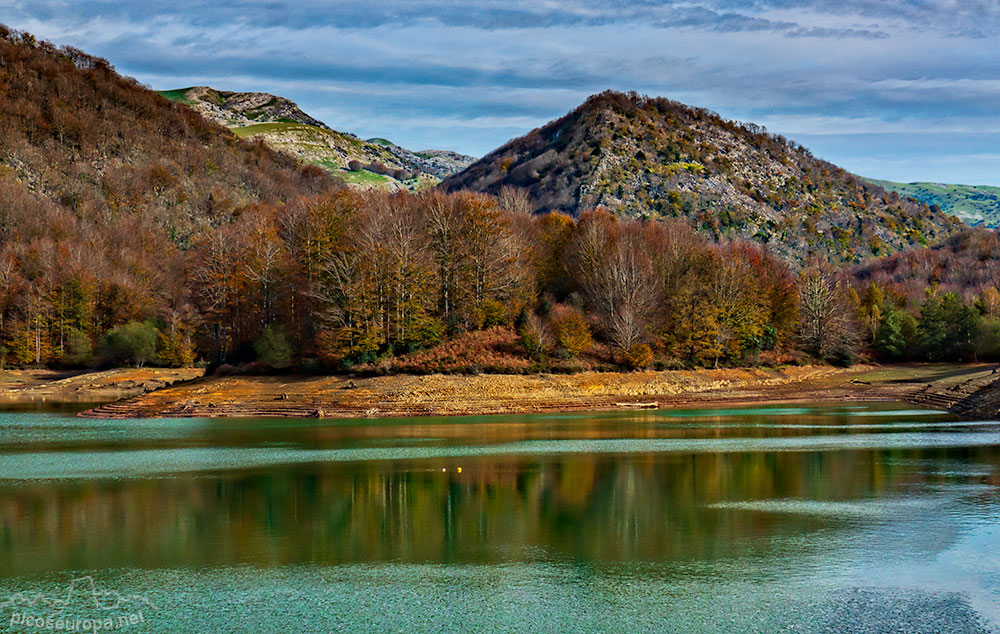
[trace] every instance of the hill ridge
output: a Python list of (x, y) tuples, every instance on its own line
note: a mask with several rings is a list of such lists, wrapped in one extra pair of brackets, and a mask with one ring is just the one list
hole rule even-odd
[(463, 169), (473, 162), (475, 158), (448, 151), (432, 150), (414, 152), (381, 138), (363, 139), (351, 133), (337, 130), (305, 112), (292, 100), (264, 92), (239, 92), (218, 90), (207, 86), (197, 86), (188, 88), (160, 91), (161, 95), (173, 101), (187, 105), (206, 118), (230, 129), (240, 137), (262, 140), (270, 147), (322, 168), (342, 178), (349, 184), (359, 188), (373, 188), (393, 190), (406, 189), (414, 190), (432, 186), (449, 175)]
[(164, 91), (160, 91), (161, 95), (191, 107), (208, 119), (227, 127), (240, 127), (258, 123), (281, 122), (301, 123), (327, 129), (331, 129), (326, 124), (302, 111), (297, 104), (286, 98), (265, 92), (242, 92), (217, 90), (208, 86), (195, 86), (186, 88)]
[(572, 215), (602, 205), (621, 217), (682, 217), (717, 240), (741, 238), (768, 244), (790, 259), (801, 261), (814, 257), (841, 262), (858, 262), (892, 253), (907, 247), (938, 242), (953, 234), (963, 224), (941, 213), (893, 194), (811, 154), (809, 150), (755, 124), (729, 121), (708, 110), (665, 99), (608, 91), (592, 96), (570, 113), (507, 143), (441, 184), (446, 191), (469, 190), (496, 193), (505, 185), (525, 189), (537, 211), (558, 210)]

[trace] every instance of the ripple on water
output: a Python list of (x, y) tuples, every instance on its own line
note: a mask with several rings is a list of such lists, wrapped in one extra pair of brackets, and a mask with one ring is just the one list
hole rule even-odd
[(907, 632), (914, 634), (974, 634), (996, 632), (958, 594), (889, 588), (831, 587), (820, 582), (799, 587), (719, 579), (713, 582), (693, 581), (673, 575), (671, 570), (629, 571), (574, 564), (524, 563), (484, 566), (383, 564), (330, 567), (244, 568), (123, 571), (97, 578), (98, 584), (147, 597), (156, 608), (146, 612), (144, 632), (201, 631), (357, 631), (626, 632), (647, 631), (771, 633), (785, 631), (811, 634)]
[(941, 501), (931, 498), (911, 498), (891, 500), (880, 499), (839, 501), (822, 501), (798, 499), (777, 499), (734, 501), (720, 502), (707, 505), (708, 508), (757, 512), (807, 515), (851, 519), (873, 519), (897, 517), (902, 513), (915, 512), (925, 512), (941, 505)]
[(0, 480), (21, 481), (26, 480), (119, 478), (307, 463), (394, 460), (419, 460), (509, 455), (692, 453), (819, 451), (1000, 446), (1000, 432), (970, 432), (915, 432), (777, 437), (732, 438), (536, 440), (485, 445), (383, 447), (371, 447), (336, 449), (294, 449), (271, 447), (238, 448), (230, 447), (175, 448), (167, 450), (27, 452), (0, 454)]

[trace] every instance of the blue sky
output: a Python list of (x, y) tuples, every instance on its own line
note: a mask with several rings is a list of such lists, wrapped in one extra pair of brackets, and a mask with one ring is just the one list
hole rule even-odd
[(695, 0), (656, 2), (649, 0), (561, 1), (539, 0), (373, 0), (358, 2), (155, 0), (0, 0), (0, 21), (61, 44), (69, 44), (109, 59), (119, 70), (157, 89), (204, 84), (226, 90), (259, 90), (287, 96), (330, 126), (366, 137), (383, 136), (413, 149), (443, 148), (479, 155), (568, 111), (592, 94), (610, 88), (663, 96), (715, 110), (726, 117), (762, 124), (811, 148), (815, 154), (862, 175), (906, 181), (919, 180), (1000, 185), (1000, 0)]

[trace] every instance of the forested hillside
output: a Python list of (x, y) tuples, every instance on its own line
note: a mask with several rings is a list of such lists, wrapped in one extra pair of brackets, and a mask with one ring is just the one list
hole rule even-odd
[(864, 340), (878, 356), (885, 359), (988, 360), (1000, 358), (1000, 293), (997, 288), (1000, 278), (1000, 240), (994, 230), (970, 229), (935, 247), (910, 250), (857, 267), (850, 272), (856, 291), (852, 294)]
[(186, 252), (213, 229), (231, 223), (255, 205), (280, 203), (338, 188), (337, 182), (319, 168), (304, 166), (259, 144), (243, 141), (223, 128), (121, 76), (105, 61), (71, 48), (59, 48), (0, 26), (0, 247), (0, 337), (9, 362), (25, 363), (59, 359), (74, 347), (82, 352), (111, 327), (133, 318), (159, 317), (171, 333), (190, 318), (192, 297), (185, 287)]
[(1000, 283), (1000, 238), (995, 231), (984, 229), (969, 229), (938, 245), (921, 249), (912, 249), (856, 267), (852, 272), (855, 278), (863, 282), (872, 281), (910, 299), (921, 299), (927, 287), (936, 286), (942, 291), (952, 292), (968, 297), (975, 296), (991, 286)]
[(603, 205), (617, 215), (634, 218), (683, 218), (700, 232), (716, 240), (743, 239), (766, 244), (790, 260), (802, 262), (814, 257), (835, 262), (858, 262), (896, 252), (911, 245), (932, 245), (952, 235), (961, 225), (958, 220), (882, 188), (812, 156), (807, 149), (752, 124), (730, 122), (713, 113), (665, 99), (609, 92), (592, 97), (571, 113), (501, 147), (462, 172), (445, 180), (441, 186), (449, 192), (464, 189), (494, 193), (507, 184), (526, 189), (536, 211), (557, 210), (573, 214)]
[[(643, 367), (653, 363), (745, 363), (761, 351), (776, 354), (795, 347), (796, 278), (785, 265), (755, 246), (713, 246), (681, 224), (621, 222), (601, 210), (573, 219), (562, 214), (534, 215), (520, 191), (504, 190), (498, 198), (472, 193), (389, 194), (343, 190), (316, 168), (304, 168), (258, 144), (250, 144), (115, 73), (107, 63), (70, 49), (60, 49), (5, 30), (0, 45), (0, 81), (8, 107), (1, 117), (4, 142), (0, 247), (0, 355), (5, 363), (71, 365), (131, 363), (256, 362), (272, 368), (320, 362), (330, 369), (403, 367), (418, 371), (464, 368)], [(496, 346), (479, 346), (476, 333), (485, 333)], [(833, 354), (821, 341), (814, 350), (821, 355)]]

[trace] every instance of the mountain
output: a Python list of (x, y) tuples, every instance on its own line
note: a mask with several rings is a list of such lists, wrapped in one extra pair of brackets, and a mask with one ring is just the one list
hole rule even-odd
[(108, 62), (70, 47), (59, 48), (0, 25), (0, 100), (4, 104), (0, 121), (0, 238), (23, 232), (22, 239), (50, 233), (71, 238), (98, 225), (105, 228), (120, 222), (165, 230), (174, 242), (183, 243), (206, 227), (229, 221), (246, 206), (287, 201), (306, 193), (330, 190), (339, 186), (328, 174), (249, 140), (244, 140), (185, 107), (169, 102), (132, 79), (118, 75)]
[(1000, 187), (933, 183), (928, 182), (899, 183), (891, 181), (868, 179), (872, 183), (929, 205), (936, 205), (944, 212), (958, 217), (969, 224), (994, 228), (1000, 227)]
[(807, 149), (754, 125), (728, 121), (711, 112), (665, 99), (610, 92), (593, 96), (571, 113), (502, 146), (441, 184), (446, 191), (469, 190), (496, 193), (505, 185), (525, 189), (537, 211), (556, 210), (575, 215), (585, 209), (603, 206), (625, 217), (682, 217), (715, 239), (745, 238), (768, 244), (785, 257), (800, 262), (815, 256), (837, 262), (858, 262), (899, 251), (911, 245), (934, 244), (950, 236), (963, 225), (960, 221), (861, 179), (832, 164), (813, 157)]
[[(332, 172), (352, 185), (364, 188), (375, 187), (389, 190), (422, 188), (435, 185), (442, 179), (469, 166), (476, 159), (452, 152), (435, 150), (413, 152), (384, 139), (363, 140), (351, 134), (335, 130), (304, 112), (292, 101), (269, 93), (220, 91), (206, 86), (160, 91), (165, 98), (190, 106), (204, 117), (229, 128), (240, 137), (263, 140), (268, 146)], [(360, 165), (350, 165), (354, 160)]]

